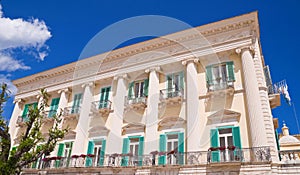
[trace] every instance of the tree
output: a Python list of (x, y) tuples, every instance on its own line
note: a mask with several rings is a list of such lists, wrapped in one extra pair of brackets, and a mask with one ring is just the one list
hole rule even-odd
[(42, 135), (41, 130), (42, 121), (45, 111), (45, 107), (47, 107), (47, 103), (49, 96), (43, 88), (41, 91), (42, 100), (40, 105), (37, 107), (30, 107), (28, 113), (28, 119), (25, 123), (26, 131), (21, 135), (21, 140), (18, 146), (11, 150), (11, 138), (9, 132), (8, 122), (4, 118), (2, 115), (3, 113), (3, 107), (5, 103), (9, 97), (10, 93), (7, 88), (7, 84), (2, 84), (0, 94), (0, 170), (2, 175), (20, 174), (23, 167), (32, 163), (36, 161), (40, 158), (44, 156), (48, 156), (54, 149), (59, 139), (62, 139), (68, 130), (59, 128), (59, 124), (61, 123), (61, 118), (62, 112), (53, 116), (54, 120), (54, 124), (49, 130), (49, 136), (46, 140)]

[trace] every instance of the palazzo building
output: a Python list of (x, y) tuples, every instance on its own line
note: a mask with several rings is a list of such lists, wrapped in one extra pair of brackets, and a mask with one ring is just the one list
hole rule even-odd
[(258, 16), (257, 11), (247, 14), (178, 32), (97, 55), (13, 81), (18, 90), (15, 96), (15, 107), (9, 124), (13, 147), (17, 146), (25, 129), (28, 109), (37, 106), (41, 99), (38, 91), (44, 87), (51, 96), (44, 118), (42, 128), (43, 135), (47, 137), (49, 128), (54, 124), (52, 116), (62, 111), (62, 123), (60, 127), (71, 129), (64, 139), (60, 140), (56, 148), (50, 155), (24, 168), (23, 174), (180, 174), (282, 174), (287, 172), (296, 174), (300, 172), (299, 164), (289, 164), (289, 160), (283, 161), (279, 150), (273, 123), (272, 109), (280, 105), (280, 95), (271, 91), (272, 84), (269, 69), (262, 54)]

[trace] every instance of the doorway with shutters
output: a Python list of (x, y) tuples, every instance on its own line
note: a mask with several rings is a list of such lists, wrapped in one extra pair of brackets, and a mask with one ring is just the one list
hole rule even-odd
[(103, 166), (104, 164), (105, 155), (106, 143), (106, 139), (102, 138), (98, 139), (95, 139), (88, 142), (88, 144), (87, 155), (92, 154), (94, 158), (89, 157), (87, 158), (86, 159), (86, 165), (87, 167), (94, 166)]
[[(214, 148), (219, 148), (216, 150), (212, 151), (210, 156), (212, 162), (218, 162), (223, 161), (221, 162), (229, 161), (233, 161), (236, 159), (240, 159), (241, 142), (240, 133), (240, 128), (237, 126), (228, 126), (224, 127), (220, 127), (215, 129), (211, 129), (211, 147)], [(229, 149), (230, 147), (234, 147), (234, 149)]]
[(144, 143), (144, 137), (142, 136), (129, 136), (128, 138), (124, 138), (123, 141), (123, 145), (122, 154), (124, 155), (122, 159), (122, 166), (135, 165), (141, 166), (143, 165), (143, 161)]
[(167, 75), (166, 80), (167, 78), (167, 92), (166, 96), (167, 98), (171, 98), (179, 96), (181, 96), (184, 88), (184, 76), (183, 72), (179, 72), (175, 73)]
[(110, 96), (111, 86), (107, 87), (105, 87), (101, 88), (100, 102), (99, 103), (98, 109), (107, 108), (108, 108), (110, 104), (109, 101)]

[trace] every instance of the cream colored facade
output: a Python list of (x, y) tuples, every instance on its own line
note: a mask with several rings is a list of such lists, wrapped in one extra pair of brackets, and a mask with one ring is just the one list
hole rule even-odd
[[(70, 127), (70, 132), (59, 144), (51, 156), (63, 157), (55, 167), (52, 160), (43, 159), (35, 168), (24, 170), (25, 174), (41, 172), (54, 173), (72, 173), (145, 174), (163, 174), (167, 172), (177, 174), (201, 174), (212, 173), (221, 174), (225, 172), (236, 174), (262, 173), (271, 174), (280, 174), (285, 171), (297, 174), (299, 168), (290, 169), (281, 167), (276, 142), (271, 109), (279, 105), (280, 100), (278, 94), (269, 94), (264, 73), (265, 64), (262, 54), (257, 12), (243, 15), (168, 35), (88, 58), (43, 72), (13, 81), (18, 89), (15, 99), (15, 107), (10, 121), (11, 135), (13, 139), (12, 146), (17, 145), (19, 137), (23, 131), (26, 114), (25, 106), (39, 101), (39, 89), (46, 88), (51, 97), (48, 110), (56, 111), (63, 110), (63, 128)], [(54, 123), (49, 114), (44, 120), (43, 133), (47, 137), (47, 129)], [(90, 157), (79, 156), (83, 154), (95, 155)]]

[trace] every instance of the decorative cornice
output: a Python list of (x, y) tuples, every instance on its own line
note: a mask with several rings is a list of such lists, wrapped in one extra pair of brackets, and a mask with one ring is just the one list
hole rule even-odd
[(145, 73), (149, 73), (153, 71), (161, 73), (162, 71), (161, 67), (159, 66), (153, 66), (155, 67), (151, 67), (145, 70)]
[(113, 79), (115, 80), (122, 79), (128, 80), (129, 78), (128, 74), (126, 73), (123, 74), (115, 75)]
[[(242, 28), (247, 28), (247, 30), (253, 30), (257, 32), (250, 32), (259, 34), (258, 27), (257, 16), (257, 12), (247, 14), (204, 25), (165, 36), (136, 44), (101, 54), (62, 66), (27, 77), (23, 78), (13, 81), (13, 82), (17, 87), (24, 86), (28, 86), (35, 82), (41, 82), (39, 86), (40, 87), (57, 84), (56, 82), (71, 81), (70, 77), (73, 72), (78, 70), (87, 68), (87, 67), (101, 64), (112, 64), (117, 67), (116, 63), (124, 61), (123, 59), (127, 58), (134, 55), (145, 52), (158, 49), (172, 47), (177, 47), (181, 43), (194, 40), (198, 38), (202, 38), (209, 37), (209, 41), (213, 43), (216, 42), (224, 42), (233, 38), (226, 38), (219, 41), (214, 41), (211, 36), (236, 30), (240, 32)], [(104, 73), (102, 72), (112, 71), (111, 65), (108, 65), (103, 67), (99, 72)], [(68, 74), (67, 78), (56, 80), (52, 80), (54, 77)], [(182, 50), (174, 50), (176, 51), (169, 54), (179, 54)], [(239, 38), (241, 34), (244, 37), (250, 34), (243, 34), (239, 33), (238, 36), (233, 36)], [(50, 83), (45, 82), (45, 80), (51, 79), (52, 78)], [(27, 87), (27, 89), (32, 89), (31, 87)]]

